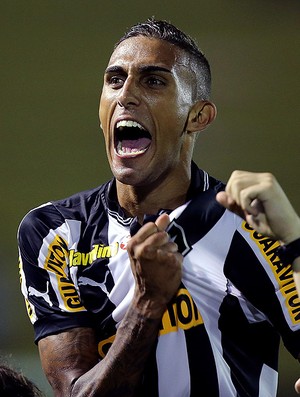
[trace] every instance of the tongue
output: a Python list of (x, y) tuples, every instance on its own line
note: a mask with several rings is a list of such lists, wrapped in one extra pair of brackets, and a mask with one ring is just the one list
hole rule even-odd
[(126, 139), (122, 140), (122, 145), (123, 151), (125, 148), (130, 150), (134, 149), (139, 151), (144, 149), (148, 147), (151, 141), (149, 138), (143, 137), (144, 138), (139, 138), (134, 140)]

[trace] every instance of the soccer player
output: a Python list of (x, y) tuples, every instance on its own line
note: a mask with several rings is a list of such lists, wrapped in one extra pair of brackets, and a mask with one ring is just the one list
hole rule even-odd
[(300, 304), (295, 287), (291, 266), (283, 264), (277, 254), (279, 243), (258, 233), (241, 217), (233, 212), (233, 200), (243, 209), (248, 210), (230, 191), (223, 193), (225, 185), (197, 167), (192, 158), (196, 138), (216, 117), (216, 108), (210, 99), (210, 69), (208, 61), (191, 38), (167, 22), (152, 19), (132, 27), (117, 43), (105, 71), (99, 114), (113, 179), (97, 188), (76, 194), (68, 198), (47, 203), (29, 212), (20, 225), (19, 234), (21, 286), (34, 329), (43, 368), (56, 396), (123, 396), (198, 397), (275, 396), (278, 376), (277, 369), (280, 336), (292, 355), (298, 359), (300, 351)]

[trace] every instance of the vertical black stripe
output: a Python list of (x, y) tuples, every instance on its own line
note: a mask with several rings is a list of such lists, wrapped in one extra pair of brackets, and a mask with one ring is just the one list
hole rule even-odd
[[(260, 375), (264, 364), (277, 371), (278, 361), (279, 335), (269, 321), (264, 320), (259, 311), (268, 314), (268, 318), (274, 323), (279, 322), (282, 317), (282, 313), (275, 295), (275, 290), (260, 262), (243, 237), (237, 231), (233, 237), (231, 245), (224, 264), (224, 273), (228, 280), (230, 292), (230, 282), (243, 293), (241, 298), (228, 294), (224, 299), (220, 307), (219, 328), (222, 334), (223, 356), (230, 368), (232, 380), (237, 392), (238, 397), (258, 396)], [(248, 309), (251, 314), (251, 322), (247, 317), (240, 303), (240, 299), (244, 298), (248, 299)]]
[[(158, 381), (158, 371), (156, 357), (157, 341), (148, 359), (146, 364), (144, 374), (141, 385), (139, 389), (135, 395), (138, 397), (159, 397)], [(161, 397), (165, 396), (160, 396)]]
[(208, 396), (211, 397), (219, 397), (219, 392), (217, 372), (213, 353), (207, 333), (203, 325), (199, 325), (185, 331), (186, 343), (190, 370), (191, 386), (191, 392), (190, 397)]

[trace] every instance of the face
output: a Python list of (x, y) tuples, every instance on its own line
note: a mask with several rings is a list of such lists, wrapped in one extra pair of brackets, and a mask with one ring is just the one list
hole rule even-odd
[(185, 131), (189, 111), (192, 105), (192, 92), (191, 88), (192, 74), (188, 66), (188, 57), (184, 51), (169, 43), (161, 40), (139, 36), (127, 39), (120, 44), (113, 53), (110, 60), (104, 76), (104, 84), (100, 102), (99, 116), (104, 135), (108, 159), (113, 173), (118, 181), (128, 185), (145, 186), (163, 180), (171, 175), (176, 177), (176, 173), (180, 174), (179, 169), (186, 163), (192, 149), (187, 142), (190, 138)]

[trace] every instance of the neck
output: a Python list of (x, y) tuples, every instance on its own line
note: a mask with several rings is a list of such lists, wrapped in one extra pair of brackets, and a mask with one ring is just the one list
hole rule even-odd
[(151, 215), (152, 214), (157, 214), (158, 211), (162, 209), (167, 209), (172, 210), (185, 203), (188, 189), (189, 189), (191, 178), (190, 173), (175, 181), (169, 180), (157, 185), (135, 186), (122, 184), (121, 182), (117, 181), (117, 193), (120, 206), (124, 209), (128, 216), (137, 217), (141, 222), (145, 214)]

